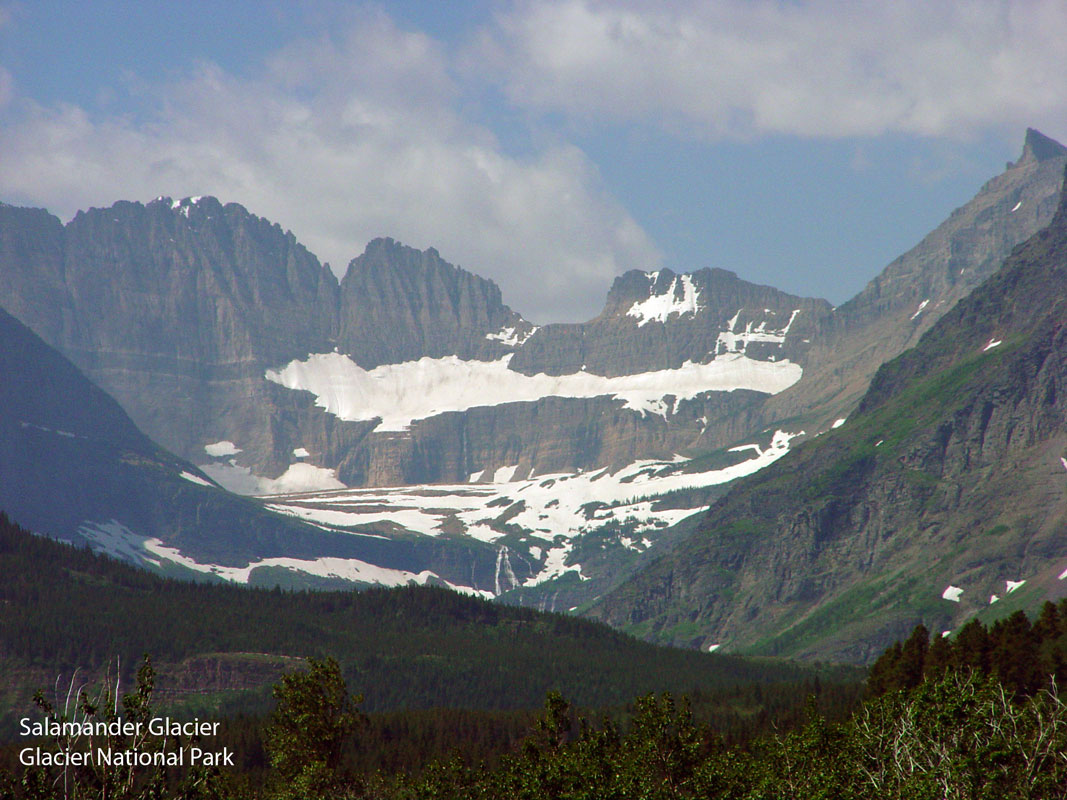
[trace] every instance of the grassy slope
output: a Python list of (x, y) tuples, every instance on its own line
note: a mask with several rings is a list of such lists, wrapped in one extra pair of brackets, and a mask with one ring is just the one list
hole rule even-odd
[[(952, 629), (973, 614), (997, 615), (1010, 604), (987, 610), (989, 594), (1003, 591), (1005, 579), (1029, 578), (1031, 604), (1063, 592), (1055, 576), (1065, 565), (1067, 518), (1059, 459), (1067, 446), (1061, 386), (1067, 378), (1067, 337), (1060, 327), (1067, 290), (1067, 210), (1062, 207), (1052, 224), (1015, 251), (1001, 271), (947, 314), (915, 347), (879, 370), (861, 406), (845, 426), (816, 439), (745, 482), (713, 506), (697, 534), (603, 599), (593, 614), (644, 637), (693, 646), (724, 641), (736, 651), (868, 660), (920, 620), (935, 630)], [(949, 581), (967, 588), (958, 606), (939, 598)], [(993, 338), (1003, 343), (986, 351)]]

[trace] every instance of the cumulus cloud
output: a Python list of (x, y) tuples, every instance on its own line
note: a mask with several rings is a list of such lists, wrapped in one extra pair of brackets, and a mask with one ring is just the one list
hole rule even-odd
[(477, 56), (495, 58), (498, 79), (513, 102), (530, 108), (563, 112), (581, 119), (648, 122), (708, 138), (779, 134), (819, 137), (870, 136), (891, 133), (926, 135), (967, 135), (990, 127), (1067, 122), (1067, 5), (1060, 0), (968, 2), (934, 1), (841, 3), (831, 0), (792, 3), (763, 0), (693, 0), (653, 4), (628, 0), (531, 0), (500, 14), (482, 37)]
[(198, 65), (183, 78), (144, 95), (155, 99), (140, 113), (114, 117), (71, 105), (42, 106), (27, 100), (15, 101), (0, 124), (0, 192), (5, 200), (43, 205), (65, 217), (86, 206), (165, 195), (213, 194), (282, 224), (338, 271), (373, 237), (388, 235), (416, 247), (436, 246), (445, 258), (501, 283), (506, 302), (537, 321), (584, 318), (598, 310), (612, 277), (627, 268), (654, 268), (660, 257), (653, 243), (605, 189), (595, 168), (579, 149), (554, 142), (523, 158), (507, 155), (489, 131), (459, 113), (459, 90), (449, 75), (448, 55), (430, 37), (398, 29), (384, 13), (366, 13), (344, 31), (293, 44), (276, 55), (257, 78), (239, 78), (211, 64)]

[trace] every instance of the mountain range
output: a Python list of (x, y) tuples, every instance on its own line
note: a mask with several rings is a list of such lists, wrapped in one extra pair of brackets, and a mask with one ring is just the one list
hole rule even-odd
[[(388, 238), (373, 240), (339, 280), (290, 233), (234, 204), (208, 197), (132, 202), (81, 212), (65, 225), (45, 210), (0, 205), (0, 296), (5, 314), (5, 355), (18, 381), (5, 384), (5, 449), (0, 500), (15, 519), (52, 536), (84, 541), (155, 567), (246, 581), (303, 580), (313, 583), (440, 582), (521, 603), (585, 611), (650, 638), (692, 646), (864, 661), (920, 617), (950, 627), (984, 605), (973, 599), (1000, 579), (1053, 587), (1036, 554), (1058, 559), (1054, 522), (1023, 523), (997, 505), (1026, 469), (1045, 469), (1058, 431), (1035, 424), (1024, 456), (996, 404), (1004, 392), (1039, 392), (1008, 366), (1004, 384), (990, 385), (1056, 311), (1011, 293), (980, 301), (1023, 261), (1054, 271), (1067, 149), (1030, 129), (1020, 157), (918, 245), (888, 266), (856, 297), (839, 307), (746, 282), (727, 270), (629, 272), (614, 280), (601, 314), (585, 323), (536, 326), (509, 308), (492, 282)], [(1004, 441), (960, 460), (957, 436), (984, 436), (985, 424)], [(111, 451), (82, 462), (73, 445), (94, 429)], [(929, 594), (927, 581), (963, 583), (974, 578), (959, 603)], [(113, 509), (135, 494), (156, 514), (130, 508), (125, 522)], [(1008, 528), (978, 549), (963, 531)], [(70, 402), (36, 416), (41, 394)], [(134, 463), (155, 485), (120, 478)], [(82, 429), (68, 421), (93, 409), (104, 410)], [(83, 498), (63, 510), (47, 506), (56, 496)]]

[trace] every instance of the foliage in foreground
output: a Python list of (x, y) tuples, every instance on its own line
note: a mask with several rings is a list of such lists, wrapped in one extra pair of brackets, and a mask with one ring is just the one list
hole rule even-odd
[[(66, 775), (39, 769), (0, 780), (0, 798), (181, 798), (380, 798), (384, 800), (428, 800), (510, 798), (589, 800), (614, 798), (759, 800), (775, 798), (882, 798), (906, 800), (1054, 800), (1067, 797), (1067, 704), (1060, 698), (1054, 679), (1047, 687), (1022, 698), (980, 671), (949, 671), (910, 690), (894, 690), (867, 702), (849, 721), (831, 724), (810, 707), (807, 724), (792, 733), (767, 737), (744, 747), (726, 747), (721, 738), (694, 720), (687, 701), (676, 702), (670, 694), (642, 696), (626, 726), (605, 719), (595, 723), (577, 715), (558, 691), (549, 694), (542, 716), (517, 750), (501, 758), (493, 768), (467, 766), (457, 760), (434, 764), (416, 778), (400, 775), (363, 776), (346, 769), (339, 756), (346, 739), (359, 736), (365, 724), (334, 660), (311, 660), (306, 671), (287, 676), (274, 688), (278, 705), (265, 734), (272, 771), (266, 780), (256, 783), (212, 770), (172, 775), (161, 769), (122, 774), (106, 786), (93, 771)], [(149, 714), (151, 674), (125, 702), (129, 714)], [(81, 703), (82, 713), (108, 716), (111, 699)], [(177, 744), (157, 740), (143, 746), (158, 748)]]

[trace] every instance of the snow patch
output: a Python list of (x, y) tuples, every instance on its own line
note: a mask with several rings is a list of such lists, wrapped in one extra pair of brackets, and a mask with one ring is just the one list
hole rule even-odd
[(137, 534), (115, 519), (106, 522), (85, 521), (78, 527), (78, 533), (85, 539), (90, 542), (93, 549), (115, 558), (141, 564), (145, 561), (144, 544), (147, 538)]
[(991, 594), (989, 601), (990, 606), (991, 605), (999, 601), (1000, 597), (999, 596), (995, 594)]
[(665, 396), (688, 400), (704, 392), (748, 389), (775, 395), (801, 379), (802, 367), (787, 360), (774, 362), (758, 361), (741, 354), (725, 354), (704, 365), (686, 361), (680, 368), (613, 377), (582, 372), (552, 377), (543, 373), (529, 376), (507, 369), (511, 354), (496, 361), (465, 361), (455, 356), (386, 365), (367, 371), (341, 353), (314, 354), (304, 361), (294, 360), (282, 369), (267, 369), (265, 378), (295, 391), (308, 391), (316, 396), (316, 405), (346, 421), (366, 421), (379, 418), (378, 431), (400, 431), (408, 429), (414, 421), (442, 413), (513, 402), (528, 402), (551, 396), (578, 398), (608, 396), (624, 401), (624, 407), (646, 413), (667, 414)]
[(386, 586), (397, 586), (433, 583), (443, 584), (459, 592), (489, 598), (494, 595), (490, 592), (450, 583), (428, 570), (417, 573), (377, 566), (360, 560), (335, 557), (323, 557), (315, 559), (300, 559), (284, 557), (274, 557), (251, 562), (246, 567), (228, 567), (212, 564), (203, 564), (183, 555), (175, 548), (166, 545), (157, 539), (149, 539), (144, 542), (144, 549), (160, 558), (176, 563), (199, 572), (216, 575), (226, 580), (238, 583), (248, 583), (252, 570), (264, 567), (279, 567), (323, 577), (370, 583)]
[(845, 424), (847, 418), (839, 418), (832, 423), (831, 428), (836, 429), (840, 427)]
[(962, 588), (950, 585), (942, 593), (942, 598), (950, 601), (959, 603), (963, 590)]
[(540, 327), (535, 326), (525, 333), (518, 332), (516, 327), (512, 326), (502, 328), (499, 332), (486, 334), (485, 339), (498, 341), (506, 346), (518, 347), (531, 337)]
[(292, 451), (292, 455), (297, 458), (306, 458), (310, 456), (309, 452), (306, 448), (302, 447), (298, 447)]
[[(700, 291), (694, 286), (691, 275), (682, 275), (673, 279), (665, 294), (653, 294), (654, 288), (658, 273), (650, 273), (649, 297), (645, 300), (637, 301), (627, 310), (626, 315), (637, 318), (639, 328), (652, 321), (665, 323), (671, 315), (694, 315), (701, 309), (698, 303)], [(682, 289), (682, 297), (676, 297), (676, 290), (680, 280)]]
[(346, 488), (336, 477), (335, 470), (316, 466), (302, 462), (291, 464), (279, 478), (271, 479), (253, 474), (249, 468), (231, 463), (216, 463), (198, 465), (200, 469), (219, 485), (231, 492), (247, 495), (273, 495), (334, 490)]
[(1002, 344), (1002, 341), (994, 338), (991, 338), (989, 342), (984, 346), (983, 351), (984, 352), (994, 348)]
[[(766, 331), (767, 321), (763, 320), (757, 325), (752, 321), (746, 323), (744, 331), (736, 331), (738, 318), (743, 311), (742, 307), (727, 323), (727, 330), (718, 334), (716, 344), (716, 353), (743, 353), (750, 342), (774, 343), (781, 347), (796, 317), (800, 313), (800, 309), (793, 310), (787, 323), (782, 329), (775, 331)], [(765, 313), (772, 313), (769, 309), (765, 309)]]
[(225, 440), (205, 445), (204, 450), (209, 456), (216, 457), (222, 457), (235, 455), (243, 451), (239, 447), (238, 449), (232, 441)]
[(518, 465), (511, 465), (498, 468), (494, 472), (492, 483), (506, 483), (513, 480), (518, 469)]
[(179, 477), (196, 484), (210, 487), (214, 486), (210, 482), (194, 474), (187, 471), (182, 471)]
[(722, 644), (716, 643), (714, 644), (709, 644), (706, 649), (706, 652), (711, 653), (715, 652), (717, 650), (721, 647)]
[(1006, 580), (1006, 594), (1009, 594), (1015, 591), (1021, 587), (1026, 583), (1026, 580), (1016, 581)]
[(922, 312), (929, 302), (929, 299), (924, 299), (919, 305), (916, 311), (910, 318), (912, 320), (916, 319)]
[(1018, 201), (1020, 202), (1017, 202), (1013, 208), (1012, 208), (1010, 213), (1012, 213), (1016, 211), (1021, 207), (1022, 203), (1022, 201)]
[(948, 638), (951, 634), (951, 630), (946, 630), (942, 631), (941, 636), (943, 638)]

